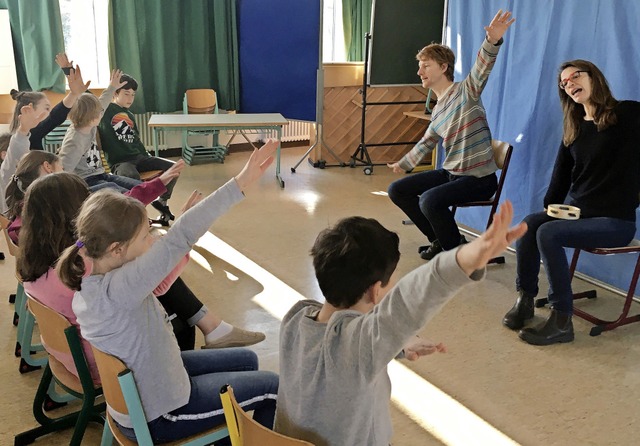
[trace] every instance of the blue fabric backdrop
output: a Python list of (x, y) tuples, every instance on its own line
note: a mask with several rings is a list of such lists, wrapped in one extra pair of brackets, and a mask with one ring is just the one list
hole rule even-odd
[(285, 118), (316, 121), (316, 82), (319, 59), (320, 13), (320, 0), (238, 0), (238, 27), (240, 74), (240, 111), (244, 113), (281, 113)]
[[(562, 135), (562, 115), (556, 85), (558, 68), (565, 60), (584, 59), (592, 61), (603, 71), (616, 98), (640, 100), (640, 0), (547, 0), (525, 1), (483, 0), (450, 0), (448, 11), (448, 43), (457, 55), (455, 75), (458, 81), (469, 72), (485, 32), (483, 27), (488, 25), (499, 8), (511, 10), (516, 21), (507, 33), (496, 64), (482, 97), (494, 138), (511, 142), (515, 148), (503, 195), (514, 203), (518, 221), (529, 213), (542, 210), (542, 200), (547, 188)], [(635, 260), (634, 256), (617, 256), (605, 259), (600, 256), (586, 256), (580, 261), (579, 270), (591, 276), (621, 288), (627, 289)], [(486, 209), (461, 209), (457, 216), (460, 222), (477, 229), (484, 229), (487, 217)]]

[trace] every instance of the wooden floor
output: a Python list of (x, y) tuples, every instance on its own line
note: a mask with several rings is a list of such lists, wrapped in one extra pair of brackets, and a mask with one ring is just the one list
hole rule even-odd
[[(395, 432), (393, 446), (416, 445), (638, 445), (640, 402), (640, 324), (627, 326), (594, 338), (589, 336), (590, 324), (575, 320), (576, 342), (548, 347), (530, 347), (501, 325), (501, 318), (514, 302), (515, 258), (508, 253), (506, 265), (489, 267), (486, 280), (455, 297), (421, 332), (422, 336), (447, 344), (450, 353), (428, 357), (414, 363), (399, 361), (389, 367), (394, 389), (391, 407)], [(375, 167), (373, 176), (364, 176), (361, 169), (340, 168), (314, 169), (304, 162), (293, 175), (289, 170), (307, 148), (291, 148), (283, 154), (283, 174), (287, 189), (279, 190), (272, 172), (247, 194), (247, 198), (212, 225), (211, 232), (201, 240), (183, 277), (201, 300), (230, 323), (265, 332), (268, 339), (255, 347), (263, 368), (277, 372), (279, 317), (301, 296), (322, 299), (315, 280), (308, 252), (318, 232), (344, 216), (359, 215), (377, 218), (382, 224), (400, 234), (402, 256), (397, 272), (405, 273), (423, 263), (415, 249), (425, 241), (414, 226), (402, 226), (402, 214), (383, 193), (395, 177), (386, 167)], [(14, 261), (10, 258), (0, 264), (0, 395), (0, 445), (12, 444), (15, 433), (37, 426), (30, 409), (41, 371), (20, 375), (14, 354), (15, 330), (10, 321), (14, 310), (5, 297), (15, 290)], [(194, 188), (209, 193), (239, 171), (249, 153), (233, 153), (224, 164), (206, 164), (187, 168), (179, 181), (170, 204), (176, 210)], [(622, 299), (605, 292), (597, 300), (583, 303), (607, 315), (620, 310)], [(70, 430), (40, 439), (36, 444), (68, 445)], [(86, 435), (84, 445), (99, 444), (101, 427), (92, 425)], [(577, 281), (576, 289), (587, 289), (590, 285)], [(535, 320), (543, 318), (548, 310), (539, 310)], [(546, 293), (546, 282), (542, 277), (540, 293)]]

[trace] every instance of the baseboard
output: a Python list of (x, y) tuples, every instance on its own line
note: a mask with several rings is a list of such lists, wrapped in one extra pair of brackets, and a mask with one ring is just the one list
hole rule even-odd
[[(250, 143), (243, 143), (233, 144), (229, 146), (229, 153), (245, 152), (254, 150)], [(179, 147), (174, 148), (161, 149), (159, 153), (163, 157), (180, 157), (182, 149)], [(309, 146), (310, 141), (302, 141), (282, 142), (282, 148), (284, 149), (294, 147), (300, 147)]]

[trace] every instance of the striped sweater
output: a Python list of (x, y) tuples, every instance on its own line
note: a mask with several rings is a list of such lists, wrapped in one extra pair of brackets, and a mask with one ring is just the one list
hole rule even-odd
[(411, 170), (438, 145), (438, 141), (442, 138), (445, 151), (444, 169), (455, 175), (483, 177), (496, 171), (497, 167), (494, 161), (491, 145), (491, 133), (487, 123), (486, 114), (480, 98), (495, 62), (502, 39), (495, 45), (488, 42), (485, 37), (475, 62), (468, 76), (461, 82), (453, 83), (438, 101), (432, 112), (432, 120), (422, 139), (399, 162), (400, 167), (406, 170)]

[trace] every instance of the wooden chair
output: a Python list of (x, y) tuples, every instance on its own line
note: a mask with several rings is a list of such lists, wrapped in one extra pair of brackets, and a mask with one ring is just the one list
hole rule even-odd
[[(227, 152), (226, 147), (219, 143), (219, 130), (195, 130), (195, 131), (183, 130), (182, 156), (186, 163), (190, 165), (199, 160), (219, 162), (223, 163)], [(216, 90), (210, 89), (190, 89), (185, 92), (183, 103), (183, 114), (218, 114), (219, 112)], [(188, 140), (189, 135), (213, 135), (213, 141), (212, 147), (193, 147), (189, 145)]]
[(240, 407), (235, 398), (231, 385), (224, 385), (220, 391), (220, 395), (228, 428), (232, 446), (303, 446), (301, 445), (313, 446), (311, 443), (285, 436), (269, 429), (259, 424)]
[[(153, 443), (133, 374), (121, 360), (92, 346), (102, 383), (104, 394), (108, 405), (119, 413), (128, 414), (134, 427), (133, 428), (138, 442), (128, 439), (119, 429), (107, 410), (107, 422), (104, 427), (101, 446), (110, 446), (114, 437), (119, 445), (128, 446), (137, 444), (147, 446)], [(172, 445), (203, 445), (212, 443), (228, 436), (228, 429), (222, 425), (208, 431), (176, 442), (168, 443)], [(168, 389), (159, 389), (159, 391), (171, 391)]]
[[(69, 444), (74, 446), (81, 444), (87, 424), (92, 421), (104, 424), (104, 418), (100, 415), (106, 408), (105, 403), (95, 404), (96, 398), (102, 394), (101, 388), (93, 383), (77, 330), (66, 318), (29, 296), (28, 301), (29, 309), (37, 319), (41, 337), (44, 344), (49, 348), (58, 352), (72, 356), (78, 376), (68, 371), (63, 364), (54, 357), (50, 355), (35, 396), (33, 407), (33, 413), (40, 426), (17, 435), (14, 442), (15, 446), (30, 444), (38, 438), (50, 433), (75, 426), (73, 435)], [(44, 414), (44, 407), (49, 389), (54, 382), (70, 394), (82, 400), (82, 407), (80, 411), (54, 418), (50, 418)]]
[[(16, 269), (17, 287), (15, 297), (15, 310), (13, 322), (17, 327), (16, 345), (14, 352), (15, 356), (21, 358), (19, 368), (20, 373), (25, 373), (39, 369), (47, 363), (47, 356), (36, 357), (35, 354), (44, 350), (43, 345), (32, 343), (32, 338), (34, 326), (34, 319), (32, 314), (27, 311), (26, 302), (26, 297), (21, 278)], [(17, 257), (19, 249), (18, 247), (9, 236), (7, 229), (11, 222), (5, 217), (0, 214), (0, 226), (3, 232), (11, 255)]]
[[(579, 308), (574, 308), (573, 313), (577, 316), (582, 318), (594, 324), (590, 331), (590, 336), (598, 336), (604, 331), (612, 330), (620, 326), (640, 321), (640, 313), (629, 316), (631, 305), (633, 303), (636, 286), (640, 275), (640, 240), (635, 239), (626, 247), (606, 248), (575, 249), (570, 266), (570, 277), (573, 281), (574, 274), (578, 261), (581, 250), (582, 251), (597, 255), (636, 254), (637, 258), (635, 267), (625, 299), (622, 311), (618, 318), (614, 320), (607, 320), (601, 319)], [(573, 294), (573, 301), (586, 298), (593, 299), (597, 297), (596, 289)], [(548, 298), (541, 298), (536, 300), (535, 305), (539, 308), (544, 307), (548, 302)]]
[[(491, 224), (495, 213), (499, 204), (510, 161), (512, 154), (513, 148), (509, 143), (497, 140), (492, 140), (492, 147), (494, 159), (496, 164), (501, 171), (498, 180), (498, 186), (493, 198), (489, 200), (469, 202), (452, 207), (452, 211), (455, 215), (457, 208), (483, 206), (491, 208), (489, 214), (488, 221), (486, 227), (487, 229)], [(488, 263), (504, 264), (505, 260), (504, 256), (500, 256), (490, 260)]]

